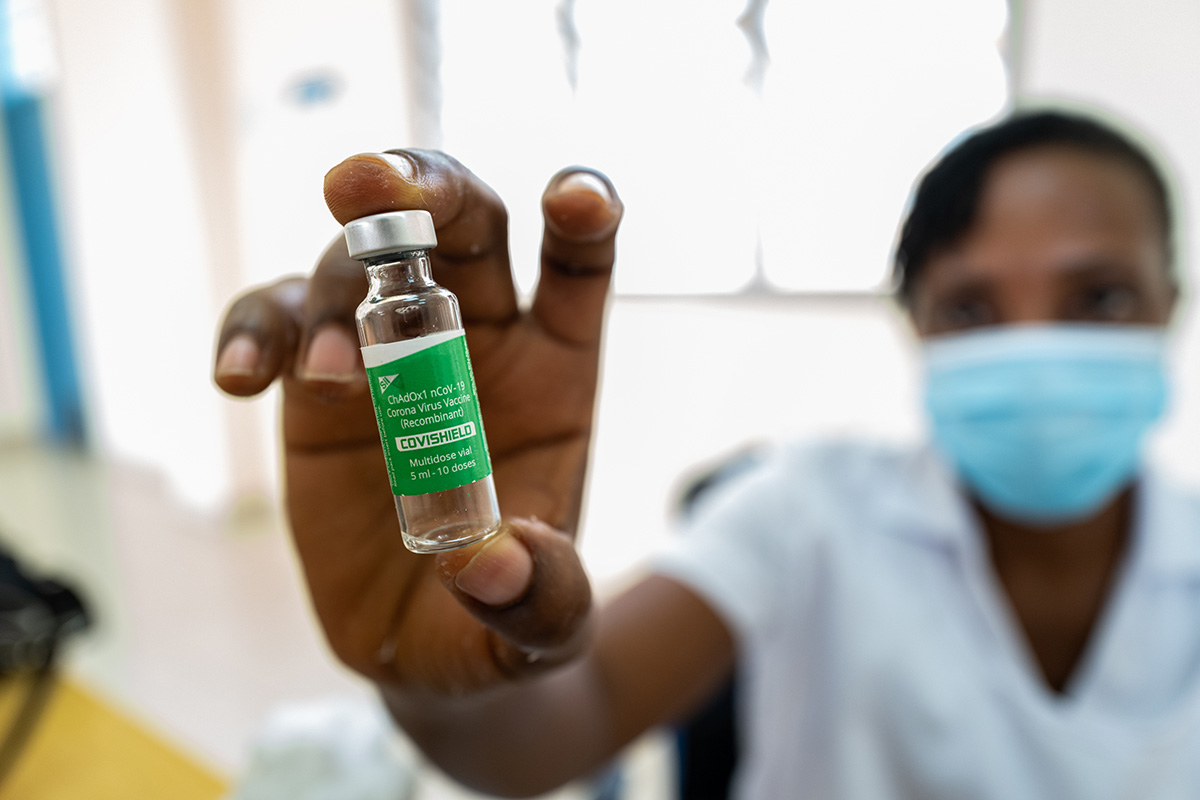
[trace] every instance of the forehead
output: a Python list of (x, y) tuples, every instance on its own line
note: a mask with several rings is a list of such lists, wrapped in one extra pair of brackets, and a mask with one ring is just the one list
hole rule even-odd
[(947, 249), (962, 258), (983, 258), (991, 254), (1042, 260), (1085, 246), (1115, 247), (1123, 250), (1140, 249), (1150, 245), (1163, 250), (1163, 221), (1149, 181), (1137, 168), (1116, 157), (1063, 146), (1046, 146), (1013, 153), (998, 160), (985, 176), (974, 221), (959, 242)]

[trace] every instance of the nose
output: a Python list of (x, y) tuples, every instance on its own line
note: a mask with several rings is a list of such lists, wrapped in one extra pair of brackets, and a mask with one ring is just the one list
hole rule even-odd
[(1013, 270), (993, 285), (993, 299), (998, 324), (1036, 324), (1058, 321), (1061, 312), (1057, 288), (1049, 278), (1033, 271)]

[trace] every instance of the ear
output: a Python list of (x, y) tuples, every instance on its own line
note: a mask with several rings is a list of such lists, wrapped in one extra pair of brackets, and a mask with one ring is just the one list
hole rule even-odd
[(1173, 324), (1179, 305), (1181, 290), (1179, 282), (1176, 276), (1172, 275), (1169, 278), (1167, 306), (1164, 323), (1164, 325), (1169, 327)]

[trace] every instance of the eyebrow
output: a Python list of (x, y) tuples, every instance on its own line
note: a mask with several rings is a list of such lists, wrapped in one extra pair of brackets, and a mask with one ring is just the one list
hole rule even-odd
[(1068, 262), (1056, 271), (1056, 275), (1074, 280), (1085, 280), (1091, 278), (1131, 277), (1136, 276), (1139, 268), (1135, 263), (1103, 256), (1085, 256)]

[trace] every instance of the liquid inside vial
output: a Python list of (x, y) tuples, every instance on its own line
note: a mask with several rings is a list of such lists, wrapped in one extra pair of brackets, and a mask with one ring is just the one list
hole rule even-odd
[(396, 496), (395, 500), (405, 544), (411, 550), (419, 552), (432, 552), (460, 547), (486, 538), (498, 530), (500, 522), (492, 475), (462, 487), (419, 496)]

